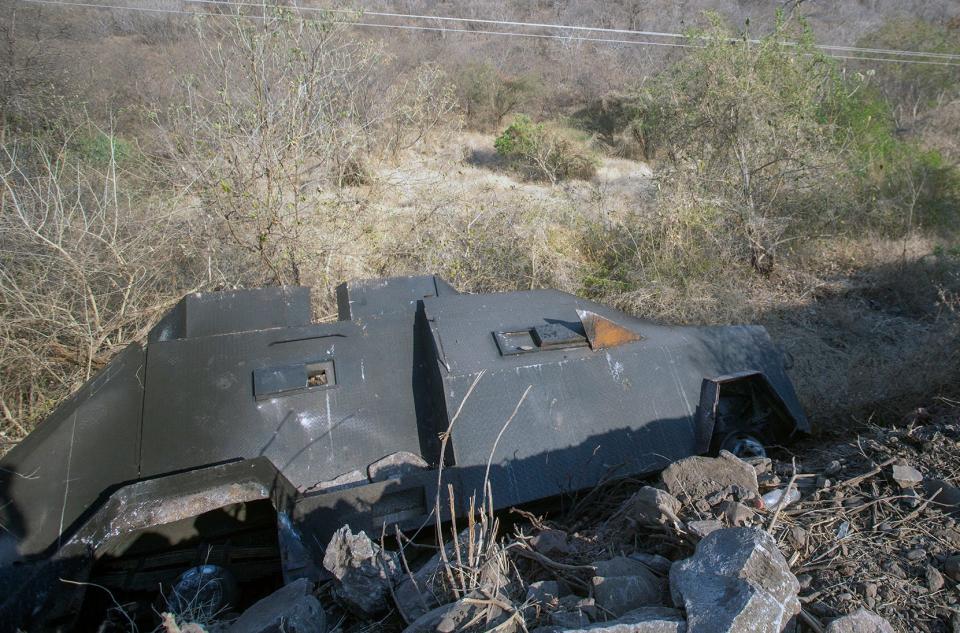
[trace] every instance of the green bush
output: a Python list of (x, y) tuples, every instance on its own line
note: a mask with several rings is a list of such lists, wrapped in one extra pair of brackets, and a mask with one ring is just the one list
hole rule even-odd
[(134, 154), (133, 148), (129, 142), (115, 135), (106, 133), (98, 130), (89, 133), (79, 134), (74, 138), (71, 147), (77, 155), (78, 160), (95, 165), (103, 165), (111, 163), (122, 164)]
[(493, 143), (497, 153), (526, 176), (532, 179), (547, 180), (553, 183), (566, 179), (589, 179), (595, 174), (598, 163), (595, 157), (591, 154), (582, 140), (574, 137), (573, 132), (552, 124), (535, 124), (527, 115), (518, 115), (513, 121)]

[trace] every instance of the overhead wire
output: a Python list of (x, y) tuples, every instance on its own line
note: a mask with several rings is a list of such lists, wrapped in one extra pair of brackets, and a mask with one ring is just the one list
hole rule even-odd
[[(657, 46), (675, 48), (702, 48), (704, 45), (670, 42), (660, 42), (643, 40), (587, 37), (582, 36), (456, 28), (433, 26), (404, 25), (362, 22), (350, 20), (334, 21), (345, 26), (353, 27), (435, 32), (447, 32), (479, 35), (561, 40), (567, 41), (646, 46)], [(229, 14), (153, 7), (139, 7), (59, 0), (19, 0), (26, 3), (57, 6), (91, 8), (161, 14), (210, 17), (233, 17)], [(888, 57), (871, 57), (856, 55), (827, 54), (837, 59), (913, 64), (952, 66), (960, 67), (960, 62), (955, 62), (909, 59), (896, 59)], [(231, 6), (235, 8), (253, 7), (260, 8), (286, 8), (275, 4), (228, 2), (221, 0), (184, 0), (191, 3)], [(267, 20), (266, 16), (244, 14), (244, 19)], [(301, 20), (309, 22), (322, 22), (323, 20), (309, 18), (301, 16)], [(594, 27), (574, 27), (592, 31)], [(305, 7), (319, 12), (324, 9)], [(300, 9), (306, 8), (294, 6), (289, 8)], [(335, 12), (348, 11), (336, 9)], [(349, 11), (356, 16), (358, 12)]]
[[(680, 39), (689, 39), (688, 35), (674, 32), (654, 31), (573, 25), (445, 16), (372, 11), (364, 9), (324, 8), (296, 4), (289, 7), (302, 11), (332, 13), (343, 13), (379, 17), (485, 24), (574, 31), (581, 31)], [(949, 53), (860, 47), (826, 44), (814, 44), (813, 47), (823, 50), (837, 50), (845, 52), (857, 52), (960, 60), (960, 53)], [(242, 7), (286, 7), (273, 3), (253, 2), (238, 0), (184, 0), (185, 3)], [(762, 43), (760, 39), (745, 39), (747, 43), (756, 44)], [(783, 45), (796, 46), (797, 42), (783, 41)]]

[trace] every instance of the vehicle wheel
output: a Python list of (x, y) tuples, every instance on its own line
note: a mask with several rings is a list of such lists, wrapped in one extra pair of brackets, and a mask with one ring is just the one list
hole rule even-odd
[(755, 436), (751, 434), (743, 432), (732, 432), (725, 437), (720, 443), (719, 450), (726, 450), (738, 457), (744, 459), (754, 457), (766, 457), (767, 455), (763, 442)]
[(227, 569), (218, 565), (206, 564), (191, 568), (182, 573), (167, 593), (163, 592), (161, 599), (164, 604), (164, 610), (188, 621), (207, 622), (214, 620), (217, 616), (237, 605), (239, 595), (238, 584), (233, 574)]

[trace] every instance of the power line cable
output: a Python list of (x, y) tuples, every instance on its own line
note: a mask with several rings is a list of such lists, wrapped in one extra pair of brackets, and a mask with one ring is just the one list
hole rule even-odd
[[(493, 36), (503, 36), (597, 43), (682, 48), (703, 48), (702, 45), (620, 39), (513, 32), (406, 25), (393, 25), (377, 23), (369, 23), (343, 20), (333, 22), (351, 27), (437, 32), (446, 32)], [(63, 0), (19, 0), (28, 3), (57, 6), (90, 8), (162, 14), (230, 18), (229, 14), (144, 7), (136, 7), (78, 2), (70, 2)], [(874, 57), (828, 54), (832, 58), (864, 61), (949, 66), (960, 67), (960, 63), (920, 60), (896, 59), (885, 57)], [(254, 15), (243, 15), (245, 19), (265, 20), (270, 18)], [(322, 22), (322, 20), (306, 18), (301, 16), (301, 20), (309, 22)], [(231, 3), (217, 1), (212, 4), (230, 5)], [(257, 7), (270, 8), (264, 5), (247, 3)], [(276, 5), (270, 5), (277, 8), (283, 8)]]
[[(397, 13), (372, 11), (292, 5), (291, 7), (301, 11), (358, 14), (379, 17), (471, 23), (578, 31), (599, 32), (628, 35), (682, 39), (688, 39), (688, 36), (681, 33), (598, 27), (515, 21)], [(815, 44), (815, 48), (827, 50), (936, 58), (954, 60), (960, 60), (960, 53), (949, 53), (877, 48), (856, 47), (843, 45)], [(272, 3), (245, 2), (234, 0), (183, 0), (187, 3), (196, 4), (207, 4), (239, 7), (274, 8), (286, 8), (285, 6)], [(754, 39), (746, 39), (748, 43), (759, 44), (762, 40)], [(783, 41), (782, 45), (797, 46), (797, 42)]]

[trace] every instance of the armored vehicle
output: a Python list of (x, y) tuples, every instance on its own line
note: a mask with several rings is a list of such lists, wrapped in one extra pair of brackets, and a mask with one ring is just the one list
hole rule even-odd
[(750, 455), (809, 430), (780, 355), (763, 327), (672, 327), (646, 321), (560, 291), (538, 290), (492, 294), (462, 294), (436, 276), (354, 281), (337, 288), (338, 321), (313, 324), (308, 288), (285, 287), (192, 294), (183, 298), (150, 332), (145, 345), (130, 345), (0, 461), (0, 618), (5, 627), (47, 628), (76, 620), (94, 583), (116, 595), (150, 595), (191, 568), (209, 562), (230, 570), (240, 584), (267, 585), (315, 573), (330, 535), (343, 524), (378, 535), (385, 529), (415, 530), (431, 520), (431, 513), (467, 512), (469, 500), (489, 488), (496, 509), (590, 488), (611, 477), (649, 474), (682, 457), (725, 449)]

